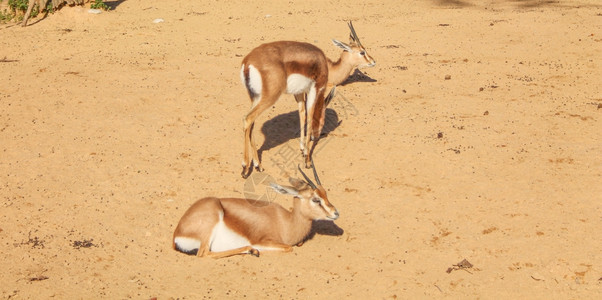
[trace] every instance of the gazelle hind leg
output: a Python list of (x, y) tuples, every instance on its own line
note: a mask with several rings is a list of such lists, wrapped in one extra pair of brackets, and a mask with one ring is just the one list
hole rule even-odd
[(244, 126), (244, 150), (242, 166), (243, 168), (241, 175), (243, 178), (247, 178), (250, 174), (250, 170), (254, 164), (258, 170), (261, 168), (260, 165), (257, 152), (253, 138), (253, 131), (255, 120), (262, 111), (258, 110), (256, 105), (247, 115), (245, 118), (243, 128)]
[(258, 153), (253, 134), (252, 134), (255, 123), (254, 122), (251, 126), (251, 135), (250, 137), (251, 149), (253, 149), (253, 165), (257, 171), (262, 172), (263, 170), (263, 168), (261, 166), (260, 159), (259, 161)]
[(263, 171), (259, 158), (253, 136), (253, 129), (255, 121), (260, 114), (276, 102), (282, 92), (283, 88), (278, 89), (278, 84), (272, 90), (265, 89), (262, 95), (255, 99), (253, 106), (249, 113), (246, 116), (244, 120), (245, 147), (245, 151), (243, 159), (243, 170), (241, 174), (242, 178), (247, 178), (250, 174), (253, 161), (253, 166), (259, 171)]
[(209, 248), (208, 243), (202, 243), (201, 247), (199, 248), (197, 252), (197, 256), (202, 257), (203, 257), (207, 256), (210, 252)]
[(254, 142), (253, 135), (254, 124), (257, 117), (270, 105), (262, 105), (261, 101), (264, 99), (260, 98), (255, 100), (254, 104), (250, 112), (246, 116), (243, 123), (244, 131), (244, 138), (245, 138), (243, 162), (242, 164), (243, 168), (241, 175), (243, 178), (247, 178), (253, 165), (259, 170), (262, 170), (260, 164), (258, 157), (257, 150)]
[(249, 170), (251, 163), (249, 155), (250, 147), (250, 143), (251, 145), (250, 138), (251, 140), (250, 134), (252, 134), (252, 124), (248, 125), (247, 124), (247, 118), (245, 118), (243, 127), (244, 133), (244, 148), (242, 165), (243, 171), (242, 169), (241, 176), (246, 179), (249, 175)]

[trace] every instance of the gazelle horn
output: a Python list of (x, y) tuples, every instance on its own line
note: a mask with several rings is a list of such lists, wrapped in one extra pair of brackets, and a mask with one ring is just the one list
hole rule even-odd
[(352, 24), (352, 21), (349, 21), (348, 24), (349, 27), (351, 32), (351, 37), (358, 45), (358, 46), (362, 47), (361, 43), (358, 36), (357, 35)]
[(311, 159), (310, 157), (311, 162), (314, 175), (314, 177), (316, 181), (317, 185), (320, 185), (321, 187), (321, 183), (318, 176), (316, 169), (315, 170), (315, 165), (313, 161), (313, 156)]
[[(298, 164), (298, 169), (312, 189), (317, 189), (317, 187), (309, 178), (302, 170)], [(312, 164), (313, 166), (313, 163)]]

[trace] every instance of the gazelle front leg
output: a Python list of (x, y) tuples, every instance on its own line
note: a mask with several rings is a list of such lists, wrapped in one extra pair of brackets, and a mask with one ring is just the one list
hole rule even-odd
[(210, 257), (216, 259), (227, 257), (235, 255), (248, 254), (250, 254), (257, 257), (259, 256), (259, 251), (251, 246), (246, 246), (244, 247), (239, 248), (218, 252), (211, 252), (205, 253), (205, 255), (203, 256)]
[(325, 100), (322, 102), (320, 102), (316, 105), (315, 114), (313, 117), (314, 127), (315, 132), (311, 133), (315, 136), (313, 137), (321, 136), (323, 128), (325, 124), (326, 113), (326, 109), (328, 105), (334, 97), (336, 92), (336, 86), (332, 86), (329, 93), (325, 96)]
[(234, 249), (218, 252), (205, 252), (202, 256), (210, 257), (216, 259), (237, 255), (250, 254), (254, 256), (259, 257), (260, 251), (286, 252), (290, 252), (294, 249), (289, 245), (270, 241), (265, 241), (260, 244), (256, 244), (251, 246), (246, 246)]
[(271, 241), (264, 241), (258, 244), (254, 244), (253, 247), (261, 251), (286, 252), (290, 252), (293, 250), (292, 246), (285, 244), (277, 242)]
[[(314, 115), (318, 112), (325, 111), (325, 106), (323, 109), (324, 97), (324, 87), (319, 88), (314, 84), (310, 89), (307, 95), (307, 116), (309, 116), (309, 121), (311, 122), (306, 122), (306, 127), (305, 147), (307, 150), (307, 154), (304, 154), (305, 162), (305, 167), (309, 169), (312, 165), (311, 160), (313, 149), (319, 138), (319, 131), (317, 135), (314, 133), (317, 132), (319, 123), (314, 122), (315, 117)], [(322, 105), (317, 105), (319, 103)]]
[(306, 121), (306, 112), (305, 108), (306, 104), (306, 94), (298, 94), (294, 96), (298, 104), (298, 108), (300, 128), (300, 134), (299, 141), (300, 149), (304, 157), (307, 155), (307, 148), (305, 148), (305, 139), (306, 133), (305, 135)]

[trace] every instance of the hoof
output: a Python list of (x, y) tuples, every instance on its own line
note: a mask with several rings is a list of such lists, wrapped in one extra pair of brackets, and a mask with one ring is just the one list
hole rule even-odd
[(249, 249), (249, 254), (250, 254), (256, 257), (259, 257), (260, 254), (258, 250), (256, 249), (251, 249), (250, 251)]
[(305, 164), (305, 168), (308, 169), (312, 168), (312, 163), (308, 161), (306, 161)]
[(241, 175), (243, 179), (247, 179), (250, 174), (250, 172), (248, 170), (244, 169), (243, 170), (241, 173)]

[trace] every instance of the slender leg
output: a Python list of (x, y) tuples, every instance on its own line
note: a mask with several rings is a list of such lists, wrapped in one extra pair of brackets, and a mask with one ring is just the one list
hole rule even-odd
[[(308, 154), (304, 156), (305, 158), (305, 164), (306, 168), (310, 168), (312, 166), (311, 161), (311, 157), (313, 149), (319, 138), (319, 131), (322, 129), (319, 126), (321, 115), (325, 113), (324, 96), (324, 89), (320, 89), (315, 96), (315, 101), (310, 101), (309, 97), (307, 102), (313, 105), (308, 105), (307, 112), (307, 116), (311, 117), (310, 122), (307, 122), (307, 126), (306, 147)], [(308, 98), (310, 95), (308, 93)], [(313, 143), (309, 142), (313, 141)]]
[(306, 101), (305, 96), (306, 98), (306, 94), (299, 94), (294, 96), (298, 104), (299, 117), (300, 129), (300, 135), (299, 139), (300, 149), (304, 157), (307, 155), (307, 150), (304, 143), (305, 142), (306, 113), (305, 109)]
[(261, 166), (260, 161), (258, 155), (257, 148), (256, 146), (254, 137), (252, 133), (254, 128), (255, 123), (254, 122), (251, 126), (251, 133), (250, 140), (252, 149), (254, 149), (253, 156), (253, 164), (255, 168), (258, 172), (263, 172), (264, 169)]
[(265, 89), (264, 92), (256, 102), (250, 111), (246, 116), (244, 120), (244, 125), (245, 145), (243, 161), (242, 165), (244, 170), (240, 173), (243, 178), (247, 178), (250, 174), (251, 169), (253, 164), (257, 171), (263, 171), (258, 155), (256, 146), (253, 137), (253, 129), (255, 121), (260, 114), (276, 102), (281, 94), (284, 88), (280, 89), (275, 88), (272, 90)]
[(199, 248), (197, 252), (197, 256), (202, 257), (203, 257), (207, 256), (210, 252), (208, 245), (208, 243), (202, 243), (200, 248)]
[[(253, 77), (260, 82), (264, 82), (261, 88), (257, 88), (258, 94), (252, 96), (253, 106), (249, 112), (245, 117), (243, 123), (245, 144), (244, 145), (244, 151), (241, 176), (246, 179), (250, 174), (252, 161), (255, 168), (259, 171), (263, 170), (261, 165), (252, 133), (255, 121), (260, 114), (276, 102), (280, 96), (286, 89), (286, 73), (284, 68), (276, 68), (265, 70), (259, 67), (260, 77)], [(262, 62), (260, 60), (257, 65), (252, 61), (245, 61), (249, 66), (253, 65), (257, 66), (261, 66)], [(265, 82), (271, 83), (267, 86)]]
[[(314, 124), (314, 128), (317, 128), (317, 132), (311, 133), (315, 136), (313, 137), (318, 136), (318, 137), (322, 135), (323, 128), (325, 124), (326, 110), (326, 109), (328, 105), (332, 100), (333, 99), (336, 92), (336, 86), (333, 86), (327, 96), (326, 96), (324, 101), (321, 107), (316, 107), (316, 115), (314, 116), (315, 122), (319, 125), (315, 126)], [(318, 106), (322, 103), (318, 102), (317, 106)]]
[(261, 251), (265, 251), (284, 252), (290, 252), (293, 250), (292, 246), (285, 244), (280, 243), (271, 241), (264, 241), (259, 244), (254, 244), (252, 247)]
[(235, 255), (247, 254), (251, 254), (257, 257), (259, 256), (259, 251), (251, 246), (246, 246), (244, 247), (238, 248), (220, 252), (211, 252), (205, 253), (205, 255), (203, 256), (210, 257), (216, 259), (227, 257)]
[(293, 250), (291, 245), (284, 244), (270, 241), (266, 241), (259, 244), (237, 248), (220, 252), (205, 252), (202, 256), (210, 257), (215, 259), (227, 257), (235, 255), (250, 254), (259, 257), (260, 251), (281, 252), (290, 252)]
[(317, 102), (313, 117), (312, 118), (313, 128), (313, 132), (311, 132), (311, 136), (312, 140), (317, 141), (321, 135), (325, 120), (326, 106), (324, 102)]
[(244, 146), (243, 159), (242, 163), (243, 171), (241, 172), (241, 176), (246, 179), (249, 175), (249, 167), (251, 163), (250, 160), (249, 156), (250, 146), (250, 136), (252, 128), (252, 124), (248, 125), (247, 126), (247, 122), (248, 116), (244, 119), (243, 123), (244, 139)]
[[(251, 167), (253, 162), (255, 167), (258, 171), (262, 170), (258, 157), (257, 150), (252, 137), (254, 125), (256, 119), (267, 107), (259, 104), (254, 106), (244, 119), (244, 136), (245, 140), (244, 149), (243, 164), (242, 162), (243, 170), (241, 174), (242, 178), (247, 178), (249, 176)], [(253, 160), (251, 162), (251, 155)]]

